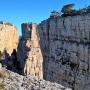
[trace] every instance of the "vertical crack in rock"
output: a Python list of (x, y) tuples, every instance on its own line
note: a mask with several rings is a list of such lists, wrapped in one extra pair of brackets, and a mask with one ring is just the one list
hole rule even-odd
[(25, 75), (31, 75), (35, 76), (39, 79), (43, 79), (43, 68), (42, 63), (43, 65), (43, 59), (39, 43), (39, 36), (37, 32), (37, 26), (36, 24), (28, 23), (23, 23), (22, 26), (22, 35), (18, 48), (18, 54), (17, 52), (18, 58), (19, 63), (20, 61), (20, 66), (22, 70), (21, 74), (22, 73)]
[[(38, 32), (40, 37), (41, 47), (41, 51), (43, 51), (43, 61), (44, 69), (43, 67), (44, 73), (43, 71), (44, 79), (45, 79), (50, 81), (59, 83), (65, 86), (70, 87), (74, 90), (89, 90), (90, 88), (90, 57), (89, 52), (90, 32), (90, 14), (86, 14), (88, 15), (80, 16), (75, 16), (71, 17), (71, 16), (63, 18), (61, 17), (50, 18), (41, 22), (38, 26)], [(49, 40), (46, 39), (46, 33), (48, 33)], [(49, 24), (49, 28), (48, 27)], [(48, 32), (49, 29), (49, 33)], [(47, 49), (48, 47), (48, 51)]]

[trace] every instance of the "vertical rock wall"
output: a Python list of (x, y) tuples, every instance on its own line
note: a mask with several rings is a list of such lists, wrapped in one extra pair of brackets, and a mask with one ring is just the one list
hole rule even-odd
[(17, 49), (18, 43), (18, 32), (17, 28), (10, 23), (6, 23), (0, 22), (0, 52), (3, 53), (4, 49), (6, 49), (8, 54), (9, 54), (10, 56), (13, 51), (13, 49)]
[(39, 79), (43, 79), (43, 69), (42, 67), (43, 59), (39, 43), (39, 39), (36, 29), (37, 31), (37, 25), (35, 24), (31, 24), (25, 23), (27, 24), (22, 24), (22, 37), (19, 44), (18, 49), (18, 54), (17, 52), (18, 58), (18, 62), (19, 60), (21, 64), (22, 72), (26, 75), (31, 75), (35, 76)]
[(57, 82), (68, 87), (70, 87), (74, 90), (90, 90), (90, 14), (83, 16), (76, 16), (63, 18), (61, 17), (54, 18), (50, 18), (41, 22), (38, 27), (38, 31), (40, 39), (40, 43), (43, 56), (44, 60), (43, 61), (43, 67), (44, 79), (54, 82)]
[[(21, 64), (21, 66), (20, 66), (22, 70), (22, 73), (26, 62), (27, 54), (30, 50), (31, 44), (30, 40), (31, 42), (31, 37), (30, 39), (31, 35), (30, 33), (32, 30), (32, 28), (27, 29), (29, 28), (27, 27), (32, 25), (28, 23), (24, 23), (21, 25), (22, 31), (22, 35), (19, 41), (17, 55), (18, 60)], [(27, 34), (26, 35), (26, 33), (27, 33)], [(28, 46), (27, 47), (27, 45), (28, 45)]]

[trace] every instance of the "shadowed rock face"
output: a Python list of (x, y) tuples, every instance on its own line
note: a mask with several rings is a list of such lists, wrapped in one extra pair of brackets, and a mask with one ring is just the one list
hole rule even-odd
[(82, 16), (78, 16), (62, 18), (60, 17), (50, 18), (41, 22), (38, 26), (35, 24), (26, 24), (22, 27), (25, 27), (22, 32), (23, 33), (19, 43), (17, 55), (18, 61), (20, 62), (20, 66), (24, 75), (31, 75), (35, 76), (39, 79), (42, 79), (44, 76), (44, 79), (52, 82), (56, 82), (61, 84), (67, 87), (71, 87), (74, 90), (90, 90), (90, 14), (89, 14)]
[(39, 79), (43, 79), (43, 72), (42, 67), (43, 59), (39, 43), (39, 38), (36, 31), (37, 26), (38, 25), (34, 24), (23, 23), (22, 26), (22, 35), (21, 39), (19, 43), (17, 55), (18, 61), (20, 62), (21, 70), (22, 68), (22, 73), (25, 75), (31, 75), (35, 76)]
[(84, 16), (78, 16), (62, 18), (59, 17), (55, 18), (50, 18), (41, 22), (38, 26), (38, 30), (37, 30), (39, 34), (40, 38), (40, 43), (41, 49), (43, 56), (43, 71), (44, 79), (54, 82), (56, 82), (68, 87), (70, 87), (74, 90), (90, 90), (90, 14), (88, 14)]
[(17, 49), (18, 43), (18, 32), (17, 28), (10, 23), (6, 23), (0, 22), (0, 52), (3, 53), (4, 49), (8, 51), (7, 52), (10, 56), (13, 51), (13, 49)]

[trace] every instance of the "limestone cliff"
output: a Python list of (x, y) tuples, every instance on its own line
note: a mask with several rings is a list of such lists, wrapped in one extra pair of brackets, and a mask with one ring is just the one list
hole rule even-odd
[(90, 14), (86, 14), (88, 15), (79, 16), (79, 15), (71, 17), (51, 17), (48, 19), (41, 22), (38, 26), (35, 24), (28, 24), (26, 23), (22, 24), (22, 36), (18, 47), (18, 51), (17, 56), (18, 54), (18, 60), (21, 64), (21, 68), (23, 73), (26, 75), (33, 75), (37, 77), (40, 79), (44, 78), (46, 80), (59, 83), (67, 87), (69, 87), (73, 89), (74, 90), (90, 90)]
[(21, 66), (22, 72), (23, 73), (26, 75), (31, 75), (35, 76), (39, 79), (43, 79), (43, 69), (42, 62), (43, 64), (43, 59), (39, 43), (39, 39), (36, 29), (37, 31), (37, 25), (35, 24), (27, 23), (23, 23), (22, 26), (22, 36), (18, 47), (18, 51), (17, 53), (18, 57), (18, 61), (19, 61)]
[(13, 51), (13, 49), (17, 49), (18, 43), (18, 31), (16, 27), (10, 23), (6, 22), (8, 23), (0, 22), (0, 51), (2, 54), (4, 50), (7, 50), (7, 52), (10, 56)]
[(68, 17), (60, 17), (50, 18), (41, 22), (38, 26), (38, 31), (37, 29), (40, 39), (40, 44), (44, 60), (43, 61), (43, 67), (44, 79), (55, 82), (59, 83), (65, 86), (70, 87), (74, 90), (90, 90), (90, 14), (86, 14), (88, 15), (81, 16), (77, 15), (78, 16)]

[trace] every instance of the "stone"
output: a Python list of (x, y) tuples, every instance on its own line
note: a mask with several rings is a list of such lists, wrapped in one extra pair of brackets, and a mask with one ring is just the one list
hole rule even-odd
[[(14, 72), (10, 71), (6, 69), (3, 69), (3, 72), (8, 73), (9, 73), (10, 77), (9, 75), (9, 79), (8, 77), (0, 78), (0, 83), (4, 83), (5, 85), (4, 90), (73, 90), (67, 87), (65, 87), (61, 85), (56, 83), (52, 83), (48, 81), (42, 80), (38, 80), (33, 76), (26, 76), (28, 77), (20, 75)], [(31, 83), (28, 82), (29, 80), (30, 82)]]
[[(39, 80), (44, 79), (48, 81), (55, 82), (61, 84), (66, 87), (69, 87), (64, 90), (70, 90), (69, 88), (71, 88), (73, 90), (89, 90), (90, 88), (90, 46), (89, 48), (90, 42), (89, 44), (90, 39), (89, 35), (90, 29), (90, 18), (89, 20), (90, 14), (89, 14), (82, 16), (78, 15), (71, 17), (72, 16), (66, 17), (55, 17), (49, 18), (43, 21), (39, 24), (38, 25), (31, 23), (26, 23), (22, 24), (22, 37), (20, 38), (20, 42), (19, 42), (17, 54), (18, 60), (20, 63), (20, 68), (22, 69), (22, 73), (28, 77), (30, 75), (34, 76)], [(45, 82), (42, 86), (41, 90), (52, 90), (50, 89), (59, 90), (54, 87), (48, 87), (50, 86), (50, 82), (46, 82)], [(35, 81), (31, 88), (34, 89), (40, 89), (38, 86), (38, 85)], [(46, 83), (47, 83), (47, 87), (46, 84)], [(36, 88), (35, 86), (36, 84)]]
[[(18, 56), (17, 55), (18, 59), (18, 62), (19, 60), (22, 70), (22, 71), (24, 74), (25, 75), (31, 75), (36, 76), (39, 80), (42, 79), (43, 79), (43, 68), (42, 63), (43, 65), (43, 59), (40, 46), (39, 42), (39, 38), (37, 32), (37, 25), (35, 24), (27, 24), (29, 23), (25, 24), (26, 25), (22, 24), (22, 27), (25, 27), (23, 28), (22, 29), (23, 34), (22, 35), (22, 39), (20, 41), (17, 54)], [(27, 31), (31, 30), (31, 35), (25, 32), (29, 32)], [(30, 26), (28, 29), (27, 26)], [(27, 29), (25, 29), (26, 26)]]
[(18, 43), (18, 31), (16, 27), (16, 26), (13, 25), (9, 23), (3, 23), (5, 22), (1, 23), (0, 24), (0, 51), (2, 54), (4, 50), (7, 50), (7, 52), (10, 56), (13, 51), (13, 49), (17, 49)]
[[(86, 90), (86, 87), (88, 88), (87, 90), (89, 90), (90, 88), (90, 82), (88, 79), (85, 83), (86, 78), (90, 79), (90, 68), (89, 45), (89, 39), (90, 39), (89, 35), (90, 29), (89, 30), (90, 23), (90, 19), (88, 19), (90, 16), (90, 14), (88, 14), (84, 16), (79, 16), (79, 15), (71, 17), (70, 16), (68, 17), (63, 18), (61, 17), (54, 18), (50, 18), (41, 22), (38, 26), (37, 31), (39, 35), (40, 39), (40, 43), (41, 51), (43, 51), (42, 56), (43, 54), (43, 64), (44, 66), (43, 71), (44, 79), (47, 80), (54, 82), (56, 82), (63, 85), (67, 87), (70, 87), (75, 90)], [(47, 35), (48, 39), (46, 39), (46, 33), (48, 33)], [(81, 85), (81, 89), (80, 87)]]

